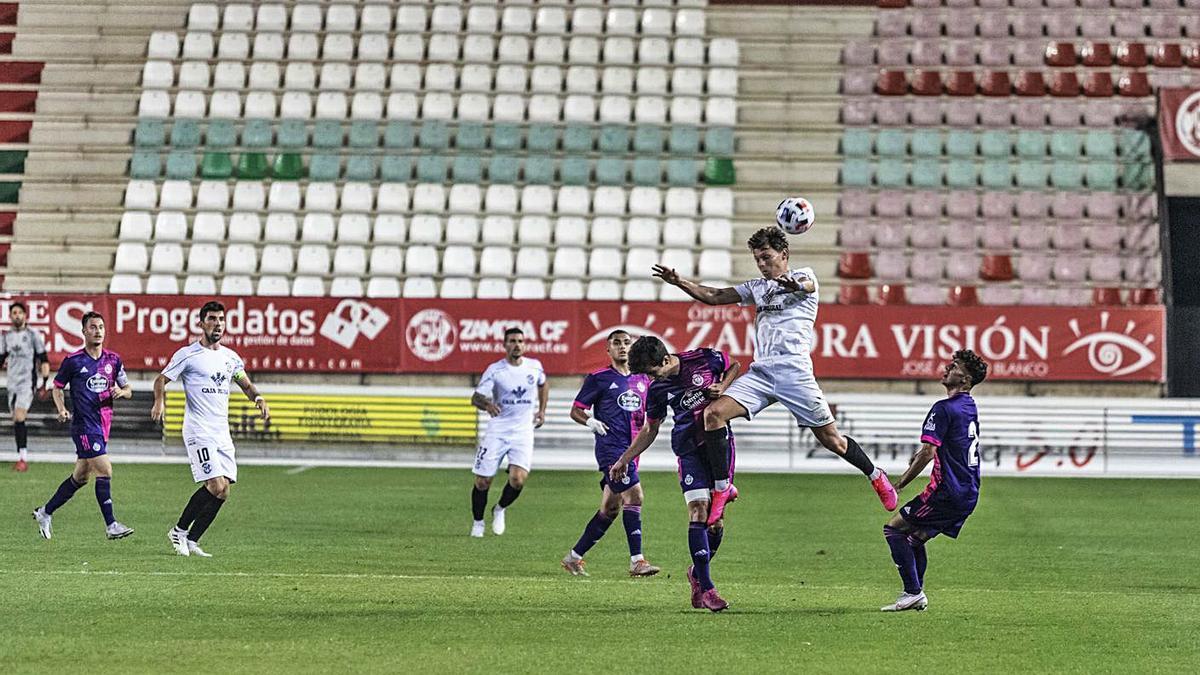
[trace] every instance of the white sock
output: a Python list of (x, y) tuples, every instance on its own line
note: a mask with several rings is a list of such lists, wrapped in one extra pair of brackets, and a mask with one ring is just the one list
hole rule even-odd
[(485, 521), (481, 520), (477, 520), (473, 521), (474, 525), (479, 526), (483, 526), (485, 525)]
[(880, 476), (884, 474), (881, 469), (876, 466), (868, 477), (868, 480), (872, 481), (876, 480)]
[(578, 554), (572, 549), (568, 554), (568, 559), (572, 562), (578, 562), (584, 558)]
[(630, 561), (631, 559), (631, 565), (633, 565), (640, 561), (644, 560), (644, 555), (639, 554), (637, 555), (631, 556)]
[(27, 449), (23, 448), (18, 449), (19, 461), (25, 461), (27, 458)]
[(714, 483), (714, 488), (717, 492), (722, 491), (729, 489), (729, 480), (715, 480)]
[(505, 508), (500, 506), (498, 504), (493, 508), (494, 513), (503, 513), (505, 510)]

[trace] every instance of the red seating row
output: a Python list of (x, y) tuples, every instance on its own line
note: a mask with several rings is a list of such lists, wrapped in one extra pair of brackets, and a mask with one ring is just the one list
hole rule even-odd
[(1161, 43), (1153, 47), (1148, 55), (1146, 44), (1123, 42), (1119, 44), (1116, 51), (1115, 58), (1109, 44), (1105, 42), (1086, 42), (1077, 53), (1074, 43), (1067, 42), (1054, 42), (1047, 45), (1045, 51), (1045, 65), (1057, 67), (1070, 67), (1079, 64), (1091, 67), (1105, 67), (1112, 66), (1114, 62), (1125, 67), (1140, 68), (1151, 64), (1158, 68), (1180, 68), (1186, 65), (1193, 68), (1200, 68), (1200, 44), (1181, 45), (1176, 43)]
[(986, 253), (979, 262), (973, 255), (962, 253), (944, 257), (923, 252), (912, 258), (911, 267), (905, 252), (883, 249), (878, 251), (873, 265), (869, 253), (858, 251), (845, 251), (840, 255), (837, 273), (840, 278), (862, 280), (876, 278), (887, 281), (913, 279), (936, 281), (944, 278), (951, 281), (966, 282), (980, 279), (988, 281), (1009, 281), (1019, 278), (1025, 281), (1042, 282), (1053, 279), (1060, 283), (1082, 283), (1089, 279), (1095, 283), (1119, 284), (1123, 278), (1132, 283), (1158, 283), (1161, 275), (1157, 269), (1148, 269), (1142, 257), (1122, 257), (1109, 253), (1102, 253), (1089, 258), (1072, 253), (1050, 256), (1037, 251), (1024, 251), (1017, 261), (1016, 270), (1011, 256), (1005, 253)]
[[(969, 285), (957, 285), (950, 287), (949, 292), (937, 286), (929, 285), (919, 285), (907, 287), (903, 284), (884, 284), (878, 286), (873, 300), (871, 296), (871, 286), (846, 283), (840, 286), (837, 300), (838, 304), (859, 305), (869, 305), (948, 304), (954, 306), (972, 306), (982, 304), (1005, 305), (1018, 303), (1029, 306), (1048, 305), (1063, 300), (1074, 302), (1078, 295), (1090, 295), (1092, 304), (1099, 306), (1119, 306), (1125, 304), (1120, 288), (1104, 287), (1059, 289), (1067, 293), (1055, 293), (1051, 289), (1040, 287), (1017, 288), (1007, 285), (984, 286), (981, 290)], [(1128, 292), (1128, 305), (1160, 305), (1159, 289), (1155, 288), (1137, 288)]]
[[(1058, 97), (1110, 97), (1115, 94), (1125, 97), (1145, 97), (1151, 95), (1152, 89), (1148, 74), (1143, 71), (1126, 71), (1114, 82), (1111, 73), (1104, 71), (1088, 71), (1082, 83), (1075, 71), (1063, 70), (1051, 71), (1049, 83), (1041, 71), (1019, 71), (1014, 79), (1005, 71), (985, 71), (977, 76), (975, 72), (966, 70), (942, 71), (921, 69), (913, 70), (910, 78), (906, 71), (883, 69), (876, 76), (874, 92), (886, 96), (899, 96), (910, 94), (921, 96), (973, 96), (977, 94), (996, 97), (1015, 95), (1029, 97), (1053, 96)], [(849, 75), (844, 81), (845, 94), (864, 93), (853, 91), (860, 87)]]
[(1083, 42), (1077, 46), (1074, 42), (1054, 41), (1048, 44), (1041, 40), (1031, 41), (996, 40), (984, 41), (970, 40), (887, 39), (876, 42), (848, 41), (842, 50), (842, 64), (849, 66), (869, 66), (904, 67), (910, 65), (927, 67), (944, 65), (965, 68), (981, 65), (994, 68), (1007, 66), (1032, 67), (1043, 65), (1070, 66), (1080, 61), (1087, 66), (1110, 66), (1114, 64), (1134, 68), (1145, 67), (1151, 63), (1158, 67), (1171, 68), (1185, 66), (1200, 67), (1200, 44), (1169, 42), (1149, 45), (1142, 42), (1120, 42), (1115, 47), (1107, 41)]

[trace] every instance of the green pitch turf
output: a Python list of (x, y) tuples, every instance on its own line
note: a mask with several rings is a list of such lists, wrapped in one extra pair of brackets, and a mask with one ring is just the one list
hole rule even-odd
[(27, 475), (0, 470), (0, 618), (0, 672), (21, 672), (459, 672), (942, 672), (953, 671), (1194, 672), (1200, 653), (1200, 494), (1196, 481), (986, 479), (981, 504), (957, 541), (938, 539), (929, 545), (928, 612), (884, 615), (877, 608), (893, 600), (900, 586), (880, 530), (886, 516), (865, 481), (855, 476), (739, 475), (742, 499), (730, 508), (727, 535), (712, 571), (731, 608), (719, 616), (689, 607), (685, 513), (677, 484), (669, 473), (647, 474), (644, 530), (647, 556), (665, 572), (651, 579), (631, 579), (621, 523), (587, 557), (591, 578), (571, 578), (557, 565), (596, 508), (596, 473), (535, 471), (523, 497), (509, 511), (507, 535), (470, 540), (468, 471), (316, 468), (292, 475), (284, 468), (246, 466), (229, 502), (203, 542), (213, 559), (174, 557), (164, 535), (193, 489), (185, 466), (118, 466), (113, 488), (118, 518), (138, 531), (129, 539), (107, 542), (90, 484), (54, 516), (54, 540), (41, 541), (29, 512), (48, 497), (67, 472), (66, 465), (34, 465)]

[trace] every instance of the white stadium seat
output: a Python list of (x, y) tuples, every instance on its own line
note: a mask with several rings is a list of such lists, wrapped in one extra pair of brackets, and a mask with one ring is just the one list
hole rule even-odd
[(588, 188), (581, 186), (563, 186), (559, 190), (556, 202), (556, 210), (558, 214), (579, 215), (589, 215), (591, 206), (591, 200)]
[[(617, 278), (622, 275), (623, 257), (619, 249), (611, 248), (593, 248), (590, 253), (588, 263), (588, 276), (595, 278)], [(632, 250), (629, 255), (632, 256), (634, 252)]]
[[(397, 35), (392, 44), (392, 58), (398, 61), (419, 61), (424, 59), (425, 51), (425, 43), (423, 37), (419, 34), (409, 34), (401, 33)], [(401, 7), (401, 12), (409, 7)]]
[(627, 196), (624, 188), (617, 186), (602, 186), (596, 188), (593, 201), (593, 212), (598, 215), (607, 215), (620, 216), (625, 215), (627, 208)]
[(448, 277), (443, 279), (439, 292), (439, 297), (447, 299), (469, 299), (475, 297), (475, 290), (473, 281), (469, 278), (453, 277)]
[(292, 245), (282, 244), (267, 244), (262, 249), (260, 261), (260, 271), (264, 274), (290, 274), (295, 268), (295, 253)]
[(232, 208), (236, 211), (254, 211), (263, 210), (265, 205), (266, 193), (263, 183), (259, 181), (248, 181), (240, 180), (235, 183), (232, 198)]
[(155, 183), (149, 180), (130, 180), (127, 186), (123, 203), (126, 209), (152, 209), (157, 205), (158, 195)]
[(154, 294), (175, 295), (179, 294), (179, 287), (177, 277), (173, 274), (151, 274), (146, 281), (145, 293), (150, 294)]
[(702, 248), (727, 248), (732, 246), (732, 224), (727, 218), (712, 217), (703, 219), (700, 231), (700, 243)]
[(347, 5), (333, 4), (328, 6), (325, 17), (325, 30), (328, 32), (354, 32), (358, 27), (358, 9)]
[(443, 251), (442, 256), (441, 269), (442, 273), (448, 276), (469, 276), (475, 274), (476, 264), (476, 258), (474, 250), (471, 246), (455, 244), (447, 246)]
[(140, 243), (119, 243), (115, 252), (113, 270), (117, 272), (140, 273), (146, 271), (149, 263), (149, 257), (146, 246)]
[(410, 195), (407, 185), (403, 183), (384, 183), (380, 185), (377, 201), (377, 207), (380, 212), (402, 213), (409, 211)]
[(556, 300), (581, 300), (584, 296), (584, 289), (581, 281), (577, 279), (557, 278), (552, 281), (549, 291), (549, 298)]
[(227, 209), (230, 201), (230, 192), (228, 184), (223, 180), (204, 180), (199, 184), (196, 194), (196, 208), (201, 209)]
[(228, 239), (232, 242), (256, 242), (261, 239), (262, 225), (258, 213), (236, 212), (231, 215), (229, 220)]
[(401, 248), (394, 246), (383, 246), (377, 245), (372, 248), (369, 260), (369, 268), (372, 275), (379, 276), (397, 276), (403, 273), (405, 253)]
[(280, 60), (284, 57), (285, 49), (285, 43), (282, 33), (269, 33), (259, 32), (254, 39), (252, 48), (253, 56), (256, 60), (256, 64), (261, 63), (265, 60), (275, 61)]
[(343, 245), (336, 248), (333, 258), (333, 274), (338, 275), (347, 275), (360, 276), (366, 273), (367, 265), (367, 258), (366, 249), (361, 246), (355, 246)]
[(244, 60), (249, 56), (250, 46), (249, 36), (245, 33), (241, 33), (223, 32), (218, 42), (217, 57), (221, 59), (236, 60)]
[(600, 41), (596, 38), (576, 35), (570, 38), (567, 49), (567, 62), (572, 65), (594, 65), (600, 63)]
[(139, 276), (130, 274), (115, 274), (110, 278), (109, 292), (117, 294), (138, 294), (142, 293), (142, 284)]
[(246, 79), (247, 75), (245, 66), (241, 63), (237, 62), (224, 61), (217, 64), (213, 71), (213, 75), (212, 86), (217, 89), (243, 89), (246, 85)]
[(329, 273), (331, 261), (330, 251), (327, 246), (316, 244), (305, 244), (299, 248), (296, 258), (296, 270), (298, 274), (324, 275)]
[(590, 240), (594, 246), (620, 247), (625, 241), (625, 235), (626, 229), (624, 221), (620, 218), (601, 216), (593, 219), (590, 230)]
[(182, 54), (182, 58), (189, 60), (209, 60), (213, 58), (215, 46), (213, 36), (211, 32), (189, 31), (185, 36), (183, 43)]
[(652, 281), (641, 279), (627, 281), (624, 286), (622, 299), (626, 301), (652, 301), (657, 300), (658, 289), (656, 284)]
[(485, 278), (480, 280), (476, 292), (476, 298), (483, 299), (506, 299), (511, 297), (511, 291), (507, 280), (499, 278)]
[(678, 67), (673, 70), (671, 80), (671, 91), (673, 95), (700, 96), (704, 91), (705, 76), (703, 69), (691, 67)]
[(158, 90), (144, 90), (139, 98), (138, 111), (139, 117), (148, 118), (166, 118), (170, 116), (171, 112), (171, 97), (166, 91)]
[(407, 248), (404, 266), (409, 275), (436, 275), (439, 271), (440, 257), (436, 248), (429, 245), (415, 245)]
[(661, 224), (657, 218), (635, 217), (630, 220), (627, 237), (628, 245), (632, 247), (658, 247), (662, 238)]
[(539, 247), (522, 247), (517, 254), (515, 264), (515, 274), (520, 277), (546, 277), (549, 271), (550, 259), (547, 249)]
[[(526, 214), (536, 215), (543, 214), (547, 215), (554, 212), (554, 194), (550, 186), (540, 185), (527, 185), (522, 188), (521, 195), (521, 211)], [(153, 183), (145, 181), (150, 184), (150, 189), (153, 190)]]
[(576, 216), (561, 216), (555, 221), (554, 241), (556, 246), (577, 246), (582, 247), (586, 245), (588, 240), (588, 223), (584, 218)]
[(370, 241), (371, 235), (371, 222), (367, 215), (360, 213), (344, 213), (338, 217), (337, 230), (337, 242), (342, 243), (366, 243)]
[(619, 300), (621, 296), (620, 284), (616, 280), (610, 279), (592, 279), (588, 284), (585, 298), (590, 301), (600, 301)]
[(658, 37), (643, 37), (638, 46), (638, 60), (639, 70), (649, 66), (666, 66), (670, 64), (670, 44), (668, 40)]
[(256, 289), (256, 294), (260, 296), (275, 297), (284, 297), (291, 294), (290, 283), (286, 277), (277, 275), (267, 275), (260, 277)]
[(698, 213), (698, 196), (694, 188), (672, 187), (667, 190), (665, 202), (665, 211), (668, 216), (678, 216), (693, 217)]
[(183, 180), (166, 180), (162, 184), (159, 200), (159, 207), (167, 209), (187, 209), (193, 206), (193, 194), (191, 182)]
[(695, 220), (691, 218), (685, 218), (675, 217), (667, 220), (663, 228), (663, 245), (669, 247), (689, 248), (696, 245), (697, 229)]
[(220, 290), (221, 295), (232, 295), (237, 296), (253, 294), (254, 290), (253, 283), (250, 277), (245, 275), (224, 275), (221, 281)]
[(335, 277), (330, 284), (329, 293), (331, 297), (364, 297), (364, 287), (360, 277), (355, 276), (353, 277)]
[(321, 46), (321, 59), (328, 61), (347, 61), (354, 58), (355, 46), (355, 41), (353, 36), (346, 34), (326, 34)]
[[(624, 260), (624, 275), (633, 278), (641, 278), (651, 273), (653, 265), (658, 264), (660, 257), (656, 249), (647, 247), (630, 248)], [(621, 270), (618, 266), (615, 274), (609, 274), (604, 276), (621, 276)]]
[(403, 297), (408, 298), (432, 298), (437, 296), (437, 288), (435, 282), (432, 278), (423, 276), (411, 276), (405, 279), (403, 287)]
[(247, 243), (231, 243), (226, 249), (223, 261), (223, 271), (227, 274), (251, 274), (257, 271), (258, 265), (258, 251), (254, 245)]
[(176, 211), (161, 211), (156, 215), (154, 229), (154, 240), (159, 241), (177, 242), (186, 241), (188, 234), (188, 222), (184, 213)]
[(559, 121), (561, 116), (561, 101), (558, 96), (550, 94), (535, 94), (529, 98), (529, 107), (528, 118), (530, 122), (555, 123)]
[(324, 243), (332, 242), (335, 230), (335, 223), (332, 213), (309, 213), (304, 216), (301, 232), (300, 240), (305, 242)]
[(403, 34), (408, 33), (424, 33), (428, 25), (428, 18), (426, 8), (420, 4), (403, 3), (398, 6), (396, 15), (395, 26), (397, 33)]
[(418, 243), (432, 244), (441, 243), (443, 238), (441, 216), (426, 214), (417, 214), (412, 217), (409, 224), (408, 241)]
[(336, 185), (329, 183), (309, 183), (305, 190), (304, 208), (311, 212), (315, 211), (330, 212), (336, 211), (338, 204), (338, 195)]
[(204, 274), (189, 274), (185, 279), (182, 291), (183, 295), (206, 295), (210, 296), (217, 294), (217, 285), (215, 279), (212, 275)]
[(535, 39), (533, 46), (533, 63), (559, 65), (563, 63), (566, 50), (566, 46), (563, 38), (557, 35), (549, 35), (539, 34)]
[(533, 13), (531, 9), (527, 7), (509, 5), (504, 8), (501, 20), (502, 32), (511, 34), (516, 33), (529, 33), (533, 32), (534, 20)]
[(281, 32), (285, 30), (287, 26), (288, 15), (287, 10), (283, 4), (263, 4), (258, 7), (255, 28), (260, 32), (266, 31), (273, 32)]
[(256, 61), (250, 67), (248, 85), (250, 89), (274, 89), (279, 87), (281, 76), (279, 64), (272, 62)]
[(298, 183), (288, 181), (277, 181), (272, 183), (268, 192), (267, 209), (273, 211), (296, 211), (300, 209), (301, 195)]
[(445, 242), (450, 243), (473, 244), (479, 240), (479, 234), (480, 226), (478, 216), (471, 214), (455, 214), (448, 217), (446, 224)]
[(393, 277), (373, 277), (368, 280), (366, 291), (366, 297), (371, 298), (397, 298), (401, 296), (401, 289), (399, 280)]
[(504, 215), (490, 215), (484, 218), (482, 226), (481, 240), (483, 244), (511, 245), (514, 240), (516, 226), (512, 216)]
[(541, 279), (523, 278), (519, 278), (514, 281), (511, 290), (511, 298), (521, 300), (540, 300), (546, 298), (546, 289), (545, 284)]
[(351, 212), (369, 212), (373, 210), (374, 200), (374, 192), (371, 184), (362, 182), (350, 182), (343, 185), (340, 201), (341, 210)]
[(697, 38), (676, 38), (673, 47), (673, 63), (677, 66), (704, 66), (705, 58), (704, 42)]
[(144, 211), (127, 211), (122, 214), (118, 236), (120, 240), (136, 242), (143, 242), (148, 241), (152, 238), (153, 224), (150, 214)]
[(240, 3), (225, 5), (222, 14), (222, 28), (226, 31), (240, 31), (245, 32), (254, 29), (255, 9), (249, 4)]
[(549, 245), (551, 238), (551, 223), (548, 217), (542, 216), (527, 216), (522, 217), (518, 226), (517, 237), (521, 245), (537, 245), (544, 246)]
[(151, 253), (149, 268), (151, 272), (172, 273), (182, 272), (184, 267), (184, 254), (182, 246), (177, 243), (156, 243)]
[(148, 46), (147, 57), (153, 59), (163, 59), (172, 60), (178, 58), (180, 49), (180, 43), (178, 35), (174, 32), (170, 31), (157, 31), (152, 33), (149, 39)]
[(407, 231), (407, 222), (405, 216), (398, 214), (381, 213), (375, 217), (372, 227), (372, 238), (376, 245), (383, 244), (399, 244), (406, 241)]
[(459, 60), (460, 52), (460, 44), (458, 36), (453, 34), (436, 34), (431, 36), (426, 47), (428, 61), (455, 61)]
[[(150, 60), (143, 66), (141, 82), (144, 89), (166, 89), (172, 87), (175, 83), (175, 69), (170, 61), (161, 60)], [(180, 85), (198, 88), (208, 87), (207, 77), (202, 83), (189, 83)], [(194, 63), (202, 68), (207, 74), (207, 64), (200, 62), (185, 62), (181, 69), (185, 68)]]
[(704, 191), (701, 206), (701, 213), (706, 217), (732, 218), (734, 213), (734, 203), (732, 190), (728, 188), (709, 188)]
[(313, 4), (298, 3), (292, 7), (291, 16), (291, 30), (295, 32), (317, 32), (321, 30), (324, 24), (323, 17), (320, 6)]
[(194, 243), (190, 248), (187, 259), (187, 271), (191, 274), (214, 274), (220, 271), (221, 265), (221, 251), (216, 243)]

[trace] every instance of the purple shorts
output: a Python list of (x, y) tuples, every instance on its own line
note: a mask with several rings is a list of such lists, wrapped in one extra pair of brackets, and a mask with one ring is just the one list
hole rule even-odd
[(72, 438), (76, 448), (77, 458), (82, 459), (90, 459), (106, 454), (106, 448), (107, 444), (103, 434), (79, 434), (73, 433)]
[(975, 504), (961, 505), (948, 501), (932, 499), (927, 501), (921, 496), (917, 496), (905, 504), (898, 512), (905, 521), (925, 533), (930, 539), (942, 533), (952, 538), (956, 538), (967, 518), (973, 511)]
[(632, 488), (640, 483), (637, 462), (635, 461), (629, 465), (624, 480), (615, 482), (610, 479), (609, 474), (610, 464), (601, 465), (600, 470), (602, 474), (600, 481), (600, 486), (602, 490), (606, 485), (614, 494), (619, 494)]

